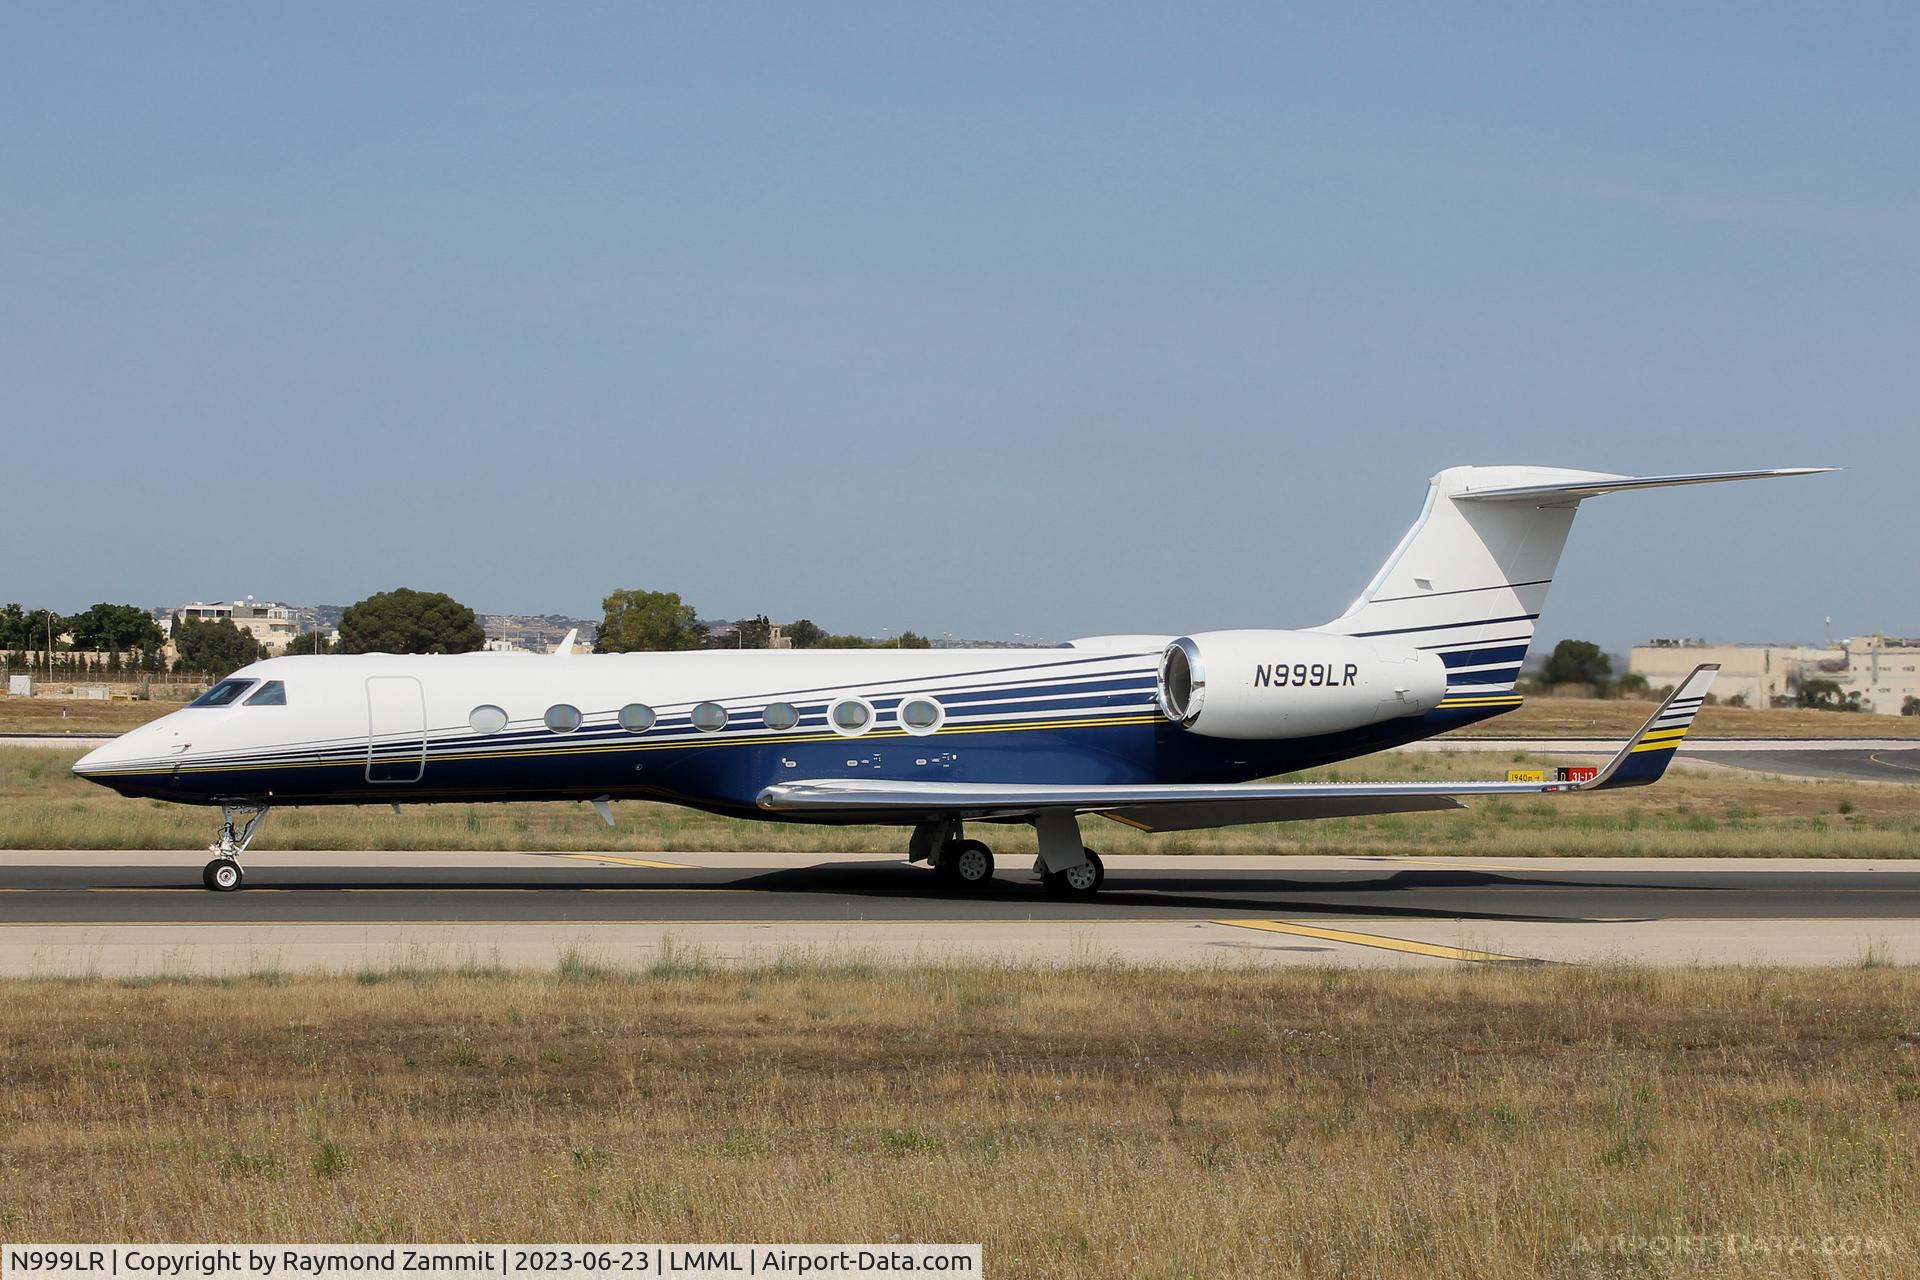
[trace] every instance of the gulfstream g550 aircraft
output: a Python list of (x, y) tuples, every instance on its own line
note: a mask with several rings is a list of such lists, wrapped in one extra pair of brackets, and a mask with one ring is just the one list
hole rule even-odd
[(269, 659), (235, 672), (193, 703), (86, 755), (74, 772), (126, 794), (223, 807), (225, 821), (202, 878), (214, 890), (240, 887), (240, 859), (269, 806), (586, 799), (611, 823), (611, 801), (633, 797), (776, 821), (895, 824), (912, 830), (906, 853), (955, 885), (982, 885), (995, 870), (989, 846), (964, 836), (965, 823), (1031, 822), (1038, 834), (1037, 874), (1054, 893), (1093, 894), (1105, 879), (1100, 857), (1082, 843), (1079, 818), (1092, 813), (1152, 831), (1462, 807), (1461, 796), (1570, 792), (1649, 784), (1660, 777), (1705, 698), (1715, 668), (1698, 668), (1596, 777), (1581, 783), (1254, 784), (1253, 780), (1376, 752), (1500, 714), (1521, 703), (1513, 690), (1579, 502), (1614, 491), (1806, 474), (1802, 469), (1646, 477), (1524, 467), (1455, 467), (1434, 477), (1420, 517), (1347, 612), (1316, 628), (1088, 638), (1055, 649), (759, 651), (574, 655), (312, 656)]

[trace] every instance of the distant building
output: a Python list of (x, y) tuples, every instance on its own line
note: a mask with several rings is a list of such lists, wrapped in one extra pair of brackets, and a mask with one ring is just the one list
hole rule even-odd
[(249, 596), (241, 600), (188, 603), (167, 611), (161, 622), (162, 631), (170, 638), (173, 623), (177, 621), (228, 622), (250, 634), (272, 653), (282, 652), (292, 639), (300, 633), (300, 624), (290, 607), (278, 603), (260, 602)]
[(598, 629), (597, 621), (571, 618), (560, 615), (515, 615), (490, 613), (478, 615), (488, 639), (506, 641), (518, 646), (517, 650), (495, 650), (505, 652), (522, 651), (549, 654), (569, 630), (577, 631), (582, 642), (590, 650)]
[(1881, 714), (1901, 714), (1909, 698), (1920, 698), (1920, 639), (1877, 636), (1849, 638), (1845, 644), (1846, 660), (1843, 673), (1837, 676), (1820, 673), (1823, 678), (1836, 679), (1843, 695), (1858, 692), (1864, 707)]
[(1714, 645), (1698, 639), (1656, 639), (1632, 649), (1628, 667), (1655, 688), (1675, 685), (1700, 663), (1718, 663), (1721, 669), (1713, 691), (1717, 700), (1760, 708), (1796, 701), (1803, 681), (1828, 680), (1837, 685), (1843, 698), (1856, 693), (1863, 708), (1879, 714), (1900, 714), (1908, 697), (1920, 697), (1920, 640), (1877, 636), (1853, 637), (1838, 645)]

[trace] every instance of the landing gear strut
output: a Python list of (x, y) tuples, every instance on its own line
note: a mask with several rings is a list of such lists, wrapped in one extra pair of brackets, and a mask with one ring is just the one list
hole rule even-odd
[(267, 812), (267, 806), (246, 802), (223, 803), (223, 822), (218, 840), (207, 848), (215, 856), (203, 869), (203, 884), (210, 890), (221, 892), (236, 891), (242, 886), (244, 875), (238, 859), (248, 848)]
[(1050, 810), (1035, 815), (1033, 820), (1039, 844), (1039, 854), (1034, 869), (1050, 895), (1088, 897), (1098, 892), (1104, 882), (1104, 867), (1098, 853), (1082, 843), (1076, 814), (1070, 810)]

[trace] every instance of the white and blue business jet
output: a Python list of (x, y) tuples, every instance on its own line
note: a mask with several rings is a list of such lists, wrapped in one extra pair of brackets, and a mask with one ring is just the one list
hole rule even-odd
[(241, 668), (193, 703), (86, 755), (74, 772), (124, 794), (222, 807), (225, 820), (202, 879), (215, 891), (241, 887), (241, 858), (270, 805), (588, 800), (609, 823), (616, 799), (663, 801), (742, 818), (911, 827), (906, 853), (953, 886), (980, 886), (995, 873), (989, 846), (965, 835), (966, 823), (1031, 823), (1038, 832), (1036, 874), (1056, 894), (1093, 894), (1105, 871), (1080, 834), (1080, 817), (1097, 814), (1147, 831), (1460, 808), (1461, 797), (1586, 791), (1649, 784), (1661, 776), (1707, 694), (1715, 668), (1696, 669), (1596, 777), (1584, 782), (1258, 783), (1254, 780), (1376, 752), (1498, 715), (1521, 704), (1514, 688), (1579, 502), (1608, 492), (1813, 473), (1812, 468), (1645, 477), (1526, 467), (1457, 467), (1435, 475), (1419, 518), (1349, 610), (1317, 628), (1092, 637), (1052, 649), (744, 651), (594, 655), (368, 655), (280, 657)]

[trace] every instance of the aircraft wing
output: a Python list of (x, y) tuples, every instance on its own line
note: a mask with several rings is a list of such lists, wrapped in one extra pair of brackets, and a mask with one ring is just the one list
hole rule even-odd
[(795, 781), (767, 786), (756, 799), (761, 810), (778, 813), (862, 816), (897, 822), (953, 817), (965, 819), (1021, 818), (1056, 809), (1099, 814), (1149, 830), (1173, 830), (1243, 824), (1463, 808), (1461, 796), (1537, 795), (1647, 785), (1660, 779), (1703, 703), (1719, 666), (1709, 663), (1696, 668), (1594, 778), (1583, 782), (1462, 781), (1353, 783), (1068, 785), (921, 782), (855, 778)]

